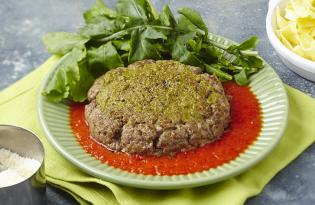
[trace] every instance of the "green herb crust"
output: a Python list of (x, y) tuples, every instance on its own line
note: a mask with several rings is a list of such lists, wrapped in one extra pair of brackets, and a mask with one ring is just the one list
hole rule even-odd
[(181, 121), (185, 122), (194, 121), (199, 121), (205, 118), (209, 114), (206, 108), (217, 101), (217, 99), (224, 97), (224, 93), (217, 93), (209, 82), (209, 75), (197, 74), (188, 66), (175, 61), (156, 61), (156, 63), (151, 63), (147, 64), (142, 67), (134, 67), (126, 69), (119, 69), (107, 72), (103, 78), (103, 84), (101, 89), (96, 98), (97, 103), (105, 113), (118, 112), (128, 113), (129, 112), (137, 113), (140, 118), (136, 120), (142, 122), (153, 116), (162, 121), (170, 121), (174, 123)]

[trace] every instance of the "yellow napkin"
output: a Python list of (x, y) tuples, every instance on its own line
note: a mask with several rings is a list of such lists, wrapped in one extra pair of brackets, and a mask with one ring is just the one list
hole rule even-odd
[(42, 81), (53, 65), (58, 61), (59, 57), (51, 57), (48, 61), (26, 77), (0, 93), (0, 123), (5, 124), (11, 124), (21, 126), (31, 130), (39, 136), (45, 147), (46, 157), (46, 176), (49, 183), (70, 193), (76, 200), (82, 204), (97, 204), (150, 205), (158, 204), (187, 205), (193, 204), (196, 205), (207, 205), (211, 204), (216, 205), (240, 205), (244, 203), (246, 199), (259, 193), (273, 176), (301, 153), (305, 149), (314, 142), (315, 136), (314, 121), (315, 123), (315, 100), (300, 92), (288, 86), (286, 88), (289, 97), (290, 107), (288, 125), (285, 133), (278, 146), (274, 149), (270, 155), (257, 165), (248, 171), (238, 176), (222, 182), (197, 188), (166, 191), (145, 190), (126, 187), (118, 185), (98, 179), (82, 172), (56, 152), (53, 147), (49, 144), (41, 127), (39, 122), (37, 110), (37, 98), (39, 94), (39, 88)]

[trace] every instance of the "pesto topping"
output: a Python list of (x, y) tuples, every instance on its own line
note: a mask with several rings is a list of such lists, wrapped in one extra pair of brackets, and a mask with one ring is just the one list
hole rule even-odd
[(210, 105), (214, 103), (223, 94), (216, 92), (209, 82), (206, 76), (194, 73), (190, 66), (185, 65), (175, 61), (157, 61), (154, 63), (150, 63), (136, 67), (113, 70), (106, 73), (103, 77), (103, 86), (96, 98), (97, 103), (105, 113), (122, 112), (128, 116), (135, 116), (136, 120), (142, 122), (152, 119), (160, 121), (170, 121), (174, 123), (180, 122), (199, 121), (211, 114)]

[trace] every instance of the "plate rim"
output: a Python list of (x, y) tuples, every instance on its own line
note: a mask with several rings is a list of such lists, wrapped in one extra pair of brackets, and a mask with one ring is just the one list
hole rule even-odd
[[(49, 142), (54, 147), (56, 151), (82, 171), (101, 179), (107, 180), (111, 182), (132, 187), (151, 189), (156, 189), (160, 190), (165, 189), (176, 189), (196, 187), (214, 183), (236, 176), (254, 166), (267, 156), (275, 147), (281, 139), (287, 126), (289, 103), (287, 94), (285, 88), (281, 79), (270, 65), (264, 61), (264, 67), (260, 72), (265, 69), (269, 69), (280, 83), (280, 87), (282, 91), (285, 105), (284, 110), (284, 121), (279, 129), (278, 136), (269, 143), (265, 150), (261, 151), (259, 155), (254, 158), (250, 159), (250, 161), (242, 164), (237, 170), (231, 169), (227, 171), (224, 171), (223, 175), (216, 176), (214, 179), (208, 176), (196, 178), (192, 178), (176, 181), (155, 181), (151, 180), (137, 179), (137, 176), (150, 176), (154, 178), (159, 176), (138, 174), (125, 171), (119, 169), (108, 165), (110, 168), (119, 170), (135, 176), (134, 178), (121, 178), (121, 176), (111, 175), (113, 174), (104, 172), (101, 175), (98, 170), (94, 167), (89, 166), (81, 162), (65, 150), (55, 139), (52, 133), (49, 131), (47, 123), (45, 123), (43, 104), (45, 96), (41, 95), (48, 81), (56, 70), (56, 67), (68, 54), (58, 60), (52, 67), (49, 73), (47, 74), (42, 82), (39, 90), (37, 99), (38, 103), (37, 110), (41, 126), (42, 126)], [(260, 135), (260, 133), (256, 140), (237, 157), (234, 159), (217, 167), (199, 172), (182, 175), (163, 176), (165, 177), (180, 176), (186, 176), (210, 171), (212, 169), (217, 169), (235, 160), (240, 157), (240, 155), (244, 153), (253, 145)], [(235, 43), (234, 41), (218, 35), (210, 34), (211, 36), (219, 38), (229, 42), (230, 43)], [(100, 161), (92, 156), (91, 156), (96, 160)], [(252, 87), (250, 87), (250, 88), (252, 92)], [(261, 102), (257, 99), (259, 103)]]

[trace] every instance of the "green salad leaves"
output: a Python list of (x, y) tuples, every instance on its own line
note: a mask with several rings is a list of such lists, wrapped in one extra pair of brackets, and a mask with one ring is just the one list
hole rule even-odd
[(96, 0), (96, 4), (84, 14), (85, 25), (75, 33), (57, 32), (46, 34), (43, 38), (44, 45), (51, 54), (64, 56), (62, 60), (58, 65), (52, 77), (48, 82), (43, 94), (51, 100), (59, 102), (65, 99), (69, 99), (78, 102), (86, 101), (87, 92), (96, 78), (112, 69), (145, 59), (173, 59), (189, 65), (199, 66), (206, 72), (218, 76), (222, 81), (233, 80), (242, 86), (248, 84), (248, 77), (263, 67), (263, 61), (257, 56), (257, 52), (253, 50), (258, 42), (257, 37), (252, 37), (239, 45), (226, 46), (210, 39), (207, 27), (199, 13), (189, 8), (178, 9), (179, 16), (176, 20), (169, 7), (165, 5), (159, 14), (148, 0), (118, 0), (115, 10), (108, 8), (102, 0)]

